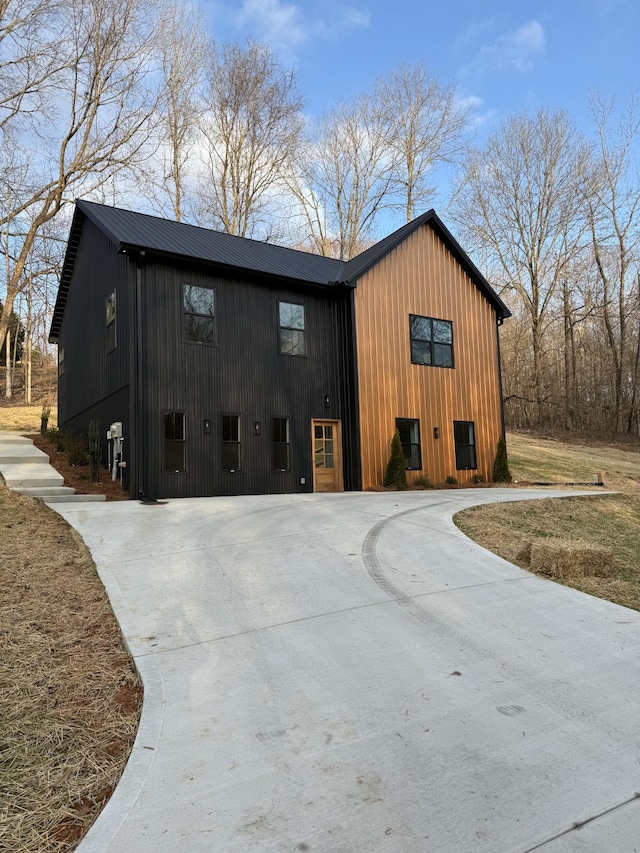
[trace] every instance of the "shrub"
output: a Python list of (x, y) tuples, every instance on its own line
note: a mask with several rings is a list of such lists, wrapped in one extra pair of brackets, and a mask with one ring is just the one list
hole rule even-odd
[(431, 481), (427, 476), (422, 475), (415, 478), (412, 485), (416, 488), (430, 489), (434, 488), (434, 487)]
[(62, 452), (66, 450), (68, 435), (63, 431), (56, 428), (52, 428), (47, 431), (47, 436), (55, 446), (58, 451)]
[(44, 436), (47, 432), (48, 428), (48, 423), (51, 411), (51, 407), (47, 405), (43, 405), (41, 413), (41, 419), (40, 434)]
[(485, 481), (484, 477), (480, 474), (474, 474), (471, 479), (472, 484), (480, 484), (485, 482)]
[(80, 466), (87, 465), (89, 461), (86, 443), (82, 436), (75, 436), (67, 435), (66, 450), (68, 463), (72, 466)]
[(406, 463), (400, 439), (399, 433), (396, 431), (391, 442), (391, 449), (390, 458), (384, 476), (383, 485), (388, 488), (394, 487), (400, 490), (407, 490), (406, 469)]
[(89, 423), (88, 438), (88, 452), (91, 468), (91, 480), (98, 483), (100, 479), (100, 468), (102, 453), (99, 424), (98, 420), (91, 420)]
[(498, 441), (496, 454), (493, 467), (492, 478), (493, 482), (498, 483), (508, 483), (512, 481), (512, 477), (508, 465), (506, 442), (504, 436), (501, 436)]
[(456, 477), (451, 475), (448, 475), (445, 480), (445, 483), (449, 485), (457, 485), (458, 481)]

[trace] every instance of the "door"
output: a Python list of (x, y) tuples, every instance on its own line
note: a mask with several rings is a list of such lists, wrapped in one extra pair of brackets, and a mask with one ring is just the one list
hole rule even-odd
[(312, 420), (313, 449), (313, 483), (315, 492), (326, 492), (343, 491), (342, 462), (341, 424), (340, 420)]

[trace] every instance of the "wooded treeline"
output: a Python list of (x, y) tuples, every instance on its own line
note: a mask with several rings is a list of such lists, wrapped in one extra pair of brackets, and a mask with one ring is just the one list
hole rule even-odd
[(69, 223), (68, 203), (81, 196), (345, 259), (431, 206), (440, 167), (447, 165), (452, 201), (443, 216), (514, 313), (501, 330), (505, 407), (508, 425), (578, 429), (604, 433), (639, 432), (640, 313), (638, 119), (633, 99), (622, 106), (599, 96), (591, 99), (592, 134), (585, 138), (566, 113), (542, 110), (508, 117), (481, 146), (475, 145), (472, 117), (453, 86), (436, 78), (423, 64), (404, 65), (314, 120), (307, 118), (294, 70), (284, 66), (265, 43), (217, 44), (193, 6), (153, 0), (0, 0), (0, 249), (2, 257), (0, 340), (6, 340), (12, 310), (21, 317), (25, 332), (25, 361), (46, 353), (46, 332)]

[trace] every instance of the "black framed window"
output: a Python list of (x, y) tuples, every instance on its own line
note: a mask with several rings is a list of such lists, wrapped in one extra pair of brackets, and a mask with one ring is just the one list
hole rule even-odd
[(411, 352), (411, 363), (418, 364), (452, 368), (454, 364), (453, 351), (453, 325), (451, 321), (409, 314)]
[(183, 299), (183, 339), (188, 342), (200, 343), (212, 345), (216, 345), (215, 310), (215, 289), (183, 283), (182, 291)]
[(422, 470), (421, 459), (420, 439), (419, 420), (414, 419), (396, 418), (396, 428), (399, 434), (406, 463), (407, 470)]
[(232, 414), (222, 414), (222, 470), (228, 472), (232, 472), (241, 470), (241, 453), (240, 430), (240, 416)]
[(305, 310), (304, 305), (294, 303), (278, 302), (279, 316), (279, 352), (286, 355), (301, 356), (306, 355), (305, 328)]
[(114, 290), (108, 297), (106, 301), (106, 351), (107, 353), (116, 348), (116, 291)]
[(65, 356), (63, 347), (58, 347), (58, 376), (61, 377), (64, 373), (65, 368), (64, 361), (64, 356)]
[(272, 422), (272, 468), (276, 471), (286, 471), (290, 470), (290, 452), (289, 429), (289, 419), (285, 417), (273, 417)]
[(476, 458), (475, 435), (475, 431), (474, 422), (460, 421), (454, 421), (454, 434), (456, 465), (456, 470), (473, 470), (477, 468)]
[(181, 411), (165, 411), (164, 416), (164, 456), (163, 471), (168, 472), (178, 472), (186, 470), (186, 447), (185, 424), (185, 413)]

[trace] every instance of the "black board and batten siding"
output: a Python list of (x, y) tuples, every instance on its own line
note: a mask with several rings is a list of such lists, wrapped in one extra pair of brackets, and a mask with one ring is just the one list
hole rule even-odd
[[(125, 435), (130, 435), (129, 401), (130, 391), (130, 375), (131, 297), (135, 272), (128, 258), (118, 254), (115, 245), (89, 220), (84, 220), (73, 275), (66, 303), (64, 319), (57, 347), (64, 350), (64, 373), (59, 377), (58, 420), (60, 428), (76, 434), (87, 435), (90, 420), (99, 422), (105, 461), (106, 457), (105, 432), (113, 421), (122, 421)], [(106, 311), (107, 298), (116, 292), (116, 346), (107, 352)]]
[[(313, 491), (312, 418), (340, 419), (343, 423), (345, 470), (345, 486), (353, 488), (353, 453), (349, 437), (354, 435), (353, 414), (355, 410), (344, 345), (344, 331), (350, 322), (350, 290), (338, 288), (291, 284), (282, 280), (229, 277), (201, 268), (148, 260), (141, 268), (140, 312), (143, 319), (140, 343), (140, 389), (144, 419), (140, 426), (144, 489), (148, 498), (303, 492)], [(182, 289), (184, 284), (215, 288), (215, 345), (184, 341), (182, 327)], [(280, 355), (278, 340), (278, 301), (305, 305), (305, 356)], [(186, 471), (173, 472), (163, 470), (165, 412), (184, 412)], [(222, 471), (222, 414), (240, 415), (240, 471)], [(272, 470), (272, 417), (289, 418), (290, 471)], [(205, 432), (205, 421), (210, 422), (210, 431)]]

